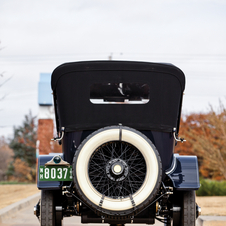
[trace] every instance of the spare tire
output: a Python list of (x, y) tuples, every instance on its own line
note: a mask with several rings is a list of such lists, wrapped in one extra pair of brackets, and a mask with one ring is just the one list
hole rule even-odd
[(73, 161), (73, 179), (75, 188), (82, 201), (97, 213), (102, 216), (112, 216), (119, 217), (131, 215), (140, 211), (153, 201), (160, 187), (162, 176), (162, 166), (160, 157), (158, 151), (150, 140), (140, 132), (134, 129), (122, 126), (113, 126), (100, 129), (90, 135), (81, 143), (76, 152)]

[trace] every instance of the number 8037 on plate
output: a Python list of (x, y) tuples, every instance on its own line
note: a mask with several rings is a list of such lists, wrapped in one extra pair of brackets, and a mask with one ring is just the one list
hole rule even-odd
[(39, 181), (72, 181), (72, 166), (39, 166)]

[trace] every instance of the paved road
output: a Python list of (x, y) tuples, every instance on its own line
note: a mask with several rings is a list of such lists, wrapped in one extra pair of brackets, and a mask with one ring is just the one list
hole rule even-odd
[[(33, 207), (37, 202), (36, 200), (33, 205), (28, 205), (28, 206), (19, 211), (9, 218), (2, 221), (4, 222), (0, 223), (1, 226), (38, 226), (40, 225), (38, 219), (34, 216), (33, 211)], [(80, 222), (80, 217), (71, 217), (67, 218), (64, 218), (63, 223), (64, 226), (82, 226), (82, 224)], [(155, 226), (162, 226), (165, 225), (159, 222), (156, 222)], [(98, 224), (89, 224), (89, 226), (98, 226)], [(102, 226), (110, 226), (107, 224), (102, 224)], [(138, 226), (140, 225), (133, 224), (133, 226)], [(143, 225), (145, 224), (141, 225), (139, 226), (145, 226)]]

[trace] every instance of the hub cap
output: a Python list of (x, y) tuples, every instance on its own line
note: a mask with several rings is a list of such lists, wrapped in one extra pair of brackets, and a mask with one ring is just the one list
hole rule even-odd
[(128, 173), (129, 170), (127, 165), (126, 162), (120, 159), (113, 159), (108, 162), (106, 166), (106, 173), (109, 179), (113, 181), (121, 181), (125, 179), (127, 177)]

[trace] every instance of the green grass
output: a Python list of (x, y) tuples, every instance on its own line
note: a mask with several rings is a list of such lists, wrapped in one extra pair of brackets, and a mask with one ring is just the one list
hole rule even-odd
[[(18, 182), (18, 181), (0, 181), (0, 185), (10, 185), (10, 184), (15, 185), (15, 184), (32, 184), (32, 183), (28, 183), (28, 182)], [(33, 184), (34, 184), (34, 183)]]
[(200, 179), (200, 182), (201, 186), (197, 192), (196, 190), (196, 195), (199, 196), (226, 196), (226, 181), (217, 181), (206, 179)]

